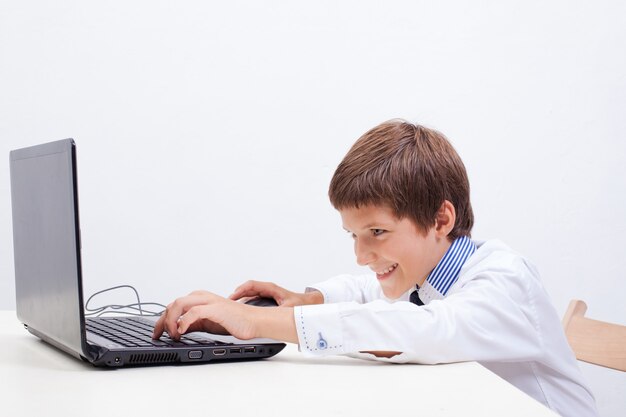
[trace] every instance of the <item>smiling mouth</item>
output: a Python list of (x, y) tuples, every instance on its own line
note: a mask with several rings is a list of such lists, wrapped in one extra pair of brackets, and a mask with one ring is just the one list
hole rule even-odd
[(397, 262), (389, 267), (381, 271), (376, 272), (376, 275), (379, 280), (385, 279), (389, 277), (394, 272), (398, 265)]

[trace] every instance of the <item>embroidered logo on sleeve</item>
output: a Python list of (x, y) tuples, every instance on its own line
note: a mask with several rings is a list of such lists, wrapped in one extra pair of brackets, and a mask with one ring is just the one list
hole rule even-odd
[(317, 345), (318, 349), (323, 350), (327, 348), (328, 347), (328, 343), (327, 342), (323, 337), (321, 333), (318, 333), (319, 337), (317, 343)]
[[(304, 321), (303, 307), (299, 305), (299, 309), (300, 317), (299, 315), (301, 330), (301, 339), (304, 343), (304, 347), (310, 352), (317, 351), (329, 349), (341, 349), (342, 345), (341, 344), (333, 346), (329, 345), (320, 332), (318, 332), (318, 339), (315, 345), (309, 344), (310, 340), (312, 343), (313, 339), (308, 337), (307, 336), (306, 327)], [(311, 336), (313, 334), (308, 334)]]

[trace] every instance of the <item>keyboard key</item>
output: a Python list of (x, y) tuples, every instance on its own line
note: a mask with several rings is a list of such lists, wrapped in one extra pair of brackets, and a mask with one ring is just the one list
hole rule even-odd
[(89, 318), (86, 323), (86, 327), (89, 332), (102, 336), (124, 346), (134, 347), (138, 346), (143, 347), (194, 346), (208, 346), (223, 345), (224, 343), (214, 341), (208, 338), (202, 333), (193, 333), (183, 336), (180, 341), (173, 340), (166, 334), (159, 340), (152, 340), (152, 336), (154, 327), (154, 322), (144, 318), (138, 317), (102, 317), (100, 318)]

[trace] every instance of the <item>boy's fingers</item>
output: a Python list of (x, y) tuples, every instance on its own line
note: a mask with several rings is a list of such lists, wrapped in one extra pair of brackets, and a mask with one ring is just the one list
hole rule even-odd
[(246, 296), (246, 292), (244, 292), (241, 290), (237, 289), (236, 291), (231, 294), (228, 298), (235, 301), (238, 300), (243, 297)]
[(179, 335), (177, 334), (176, 330), (177, 324), (176, 326), (177, 315), (175, 319), (175, 315), (168, 309), (162, 317), (162, 322), (161, 327), (163, 331), (168, 333), (169, 336), (173, 339), (177, 339)]
[(184, 315), (180, 316), (177, 322), (177, 330), (180, 334), (184, 334), (190, 327), (194, 323), (201, 319), (206, 319), (211, 320), (209, 315), (211, 310), (211, 305), (198, 305), (190, 308)]
[(180, 338), (180, 333), (178, 331), (178, 322), (180, 317), (188, 311), (192, 307), (210, 302), (210, 296), (204, 294), (192, 293), (194, 294), (179, 298), (169, 305), (159, 320), (162, 320), (162, 324), (159, 329), (163, 328), (171, 338), (176, 339)]
[(256, 281), (248, 281), (236, 288), (234, 292), (228, 297), (233, 300), (237, 300), (243, 297), (249, 297), (259, 295), (258, 284), (261, 284)]
[(253, 286), (251, 288), (252, 292), (245, 295), (252, 296), (252, 295), (256, 296), (267, 297), (273, 298), (277, 300), (284, 298), (287, 291), (283, 288), (271, 282), (253, 282)]
[(167, 332), (172, 338), (176, 337), (170, 327), (168, 327), (168, 314), (169, 310), (167, 308), (161, 315), (155, 324), (153, 332), (153, 339), (158, 339), (162, 336), (164, 332)]
[(155, 325), (152, 338), (155, 340), (160, 338), (163, 333), (164, 327), (163, 328), (164, 315), (165, 311), (159, 318), (156, 322)]
[(240, 292), (241, 294), (241, 290), (238, 287), (233, 293), (228, 296), (229, 299), (233, 300), (237, 300), (241, 297)]

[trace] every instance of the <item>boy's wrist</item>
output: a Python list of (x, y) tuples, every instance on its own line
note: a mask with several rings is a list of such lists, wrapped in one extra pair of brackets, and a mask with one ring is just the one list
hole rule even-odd
[(324, 299), (323, 295), (320, 291), (316, 290), (314, 290), (304, 294), (305, 302), (302, 304), (306, 305), (323, 304), (324, 304)]
[(261, 309), (261, 313), (256, 316), (258, 318), (257, 325), (256, 337), (268, 338), (293, 343), (298, 343), (298, 337), (295, 323), (293, 307), (256, 307)]

